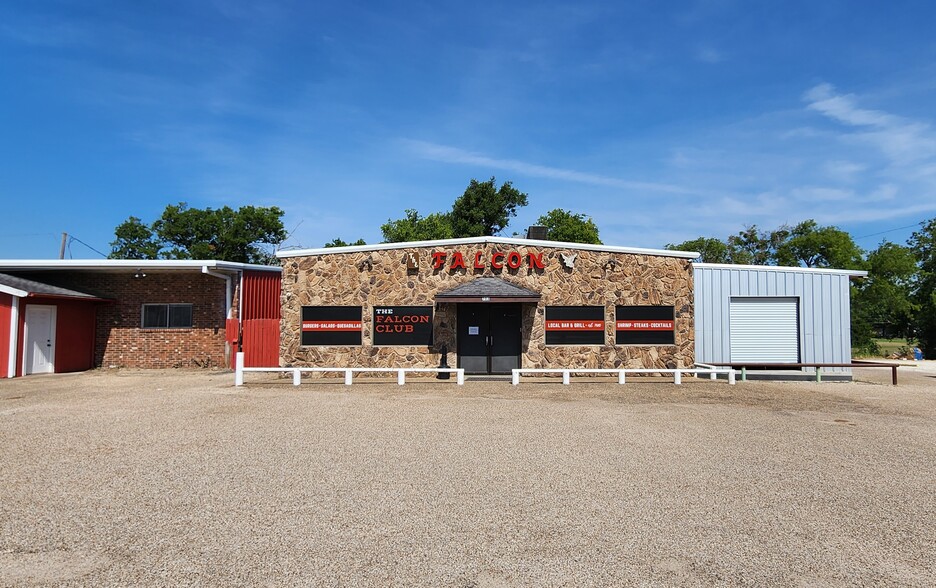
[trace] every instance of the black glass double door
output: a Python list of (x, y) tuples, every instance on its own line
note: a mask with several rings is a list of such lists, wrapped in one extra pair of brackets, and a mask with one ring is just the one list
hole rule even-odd
[(522, 343), (521, 303), (461, 303), (458, 307), (457, 325), (458, 365), (470, 374), (497, 374), (510, 373), (512, 369), (520, 367), (520, 359)]

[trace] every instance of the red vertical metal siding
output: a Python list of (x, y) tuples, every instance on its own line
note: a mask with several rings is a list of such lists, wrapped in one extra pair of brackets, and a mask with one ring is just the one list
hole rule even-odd
[(279, 366), (281, 274), (276, 272), (245, 271), (243, 278), (242, 342), (246, 367), (274, 367)]
[(10, 331), (10, 322), (12, 319), (12, 311), (13, 297), (5, 293), (0, 293), (0, 378), (4, 378), (12, 376), (8, 373), (9, 359)]
[(23, 376), (23, 368), (25, 344), (24, 342), (25, 330), (25, 299), (21, 299), (17, 319), (16, 351), (15, 368), (15, 372), (14, 376), (19, 377)]
[(244, 295), (243, 300), (243, 313), (242, 318), (246, 320), (253, 319), (280, 319), (280, 306), (281, 274), (276, 272), (245, 271), (243, 282)]
[(276, 319), (252, 319), (244, 321), (243, 338), (245, 367), (279, 367), (280, 320)]
[(95, 321), (96, 305), (92, 302), (51, 299), (37, 296), (27, 298), (21, 306), (20, 333), (18, 340), (18, 352), (17, 373), (21, 372), (22, 352), (24, 345), (22, 326), (25, 320), (26, 308), (31, 304), (56, 306), (55, 333), (55, 354), (53, 360), (55, 373), (62, 373), (87, 370), (94, 367)]
[(226, 319), (225, 341), (231, 346), (231, 353), (235, 354), (240, 351), (238, 346), (239, 334), (239, 327), (240, 323), (237, 318)]
[(95, 315), (96, 305), (86, 302), (56, 301), (56, 322), (54, 367), (56, 373), (61, 373), (87, 370), (92, 368), (94, 359)]

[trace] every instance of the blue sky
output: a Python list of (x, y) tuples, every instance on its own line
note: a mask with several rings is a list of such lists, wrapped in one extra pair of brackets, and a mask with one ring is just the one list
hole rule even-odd
[[(866, 249), (886, 238), (903, 243), (916, 223), (936, 216), (936, 4), (926, 1), (812, 1), (452, 2), (34, 1), (7, 0), (0, 5), (0, 235), (0, 258), (54, 258), (63, 231), (106, 253), (116, 225), (132, 215), (152, 222), (167, 204), (184, 201), (195, 207), (275, 205), (286, 210), (287, 246), (318, 247), (334, 238), (380, 241), (379, 225), (413, 207), (423, 214), (446, 210), (472, 178), (510, 180), (531, 198), (507, 231), (521, 231), (549, 209), (564, 208), (592, 216), (607, 244), (656, 248), (702, 235), (724, 237), (754, 223), (766, 229), (811, 218), (849, 230)], [(71, 242), (70, 257), (98, 257), (80, 242)]]

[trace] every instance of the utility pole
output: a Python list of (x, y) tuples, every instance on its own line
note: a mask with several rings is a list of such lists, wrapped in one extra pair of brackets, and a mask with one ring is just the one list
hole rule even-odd
[(68, 236), (67, 232), (63, 232), (62, 237), (59, 255), (59, 260), (64, 259), (65, 252), (67, 241), (67, 236)]

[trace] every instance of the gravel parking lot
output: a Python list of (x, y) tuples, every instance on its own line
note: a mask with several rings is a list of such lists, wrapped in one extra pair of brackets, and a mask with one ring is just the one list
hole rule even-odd
[(855, 384), (685, 381), (681, 387), (668, 382), (510, 384), (506, 382), (455, 382), (362, 383), (349, 389), (336, 381), (290, 386), (290, 382), (253, 374), (245, 388), (235, 390), (230, 372), (97, 372), (0, 380), (0, 586), (117, 586), (450, 586), (459, 588), (525, 586), (934, 586), (936, 579), (936, 368), (901, 369), (901, 386), (891, 387), (887, 370), (858, 370)]

